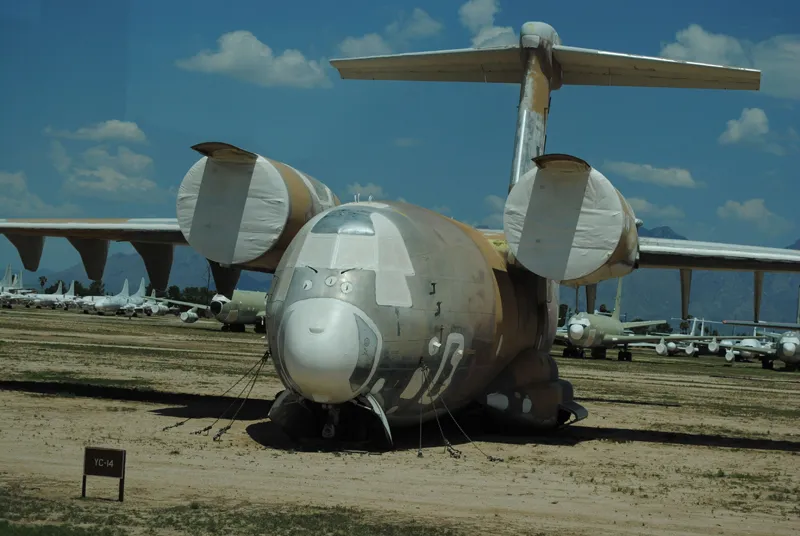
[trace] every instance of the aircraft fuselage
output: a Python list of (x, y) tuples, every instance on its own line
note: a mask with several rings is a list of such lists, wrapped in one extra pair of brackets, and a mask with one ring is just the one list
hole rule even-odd
[(507, 266), (505, 256), (481, 232), (427, 209), (398, 202), (370, 203), (343, 204), (315, 216), (296, 234), (277, 268), (267, 302), (266, 321), (270, 347), (280, 379), (293, 397), (332, 406), (371, 397), (379, 404), (389, 425), (410, 425), (447, 410), (455, 411), (476, 400), (515, 420), (549, 428), (567, 420), (572, 402), (572, 385), (558, 378), (557, 366), (549, 354), (557, 323), (557, 284), (520, 269)]

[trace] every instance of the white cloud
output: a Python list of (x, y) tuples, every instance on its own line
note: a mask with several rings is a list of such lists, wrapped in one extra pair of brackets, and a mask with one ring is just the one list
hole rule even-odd
[(494, 25), (495, 15), (500, 11), (499, 0), (469, 0), (459, 7), (459, 18), (461, 22), (472, 34), (472, 48), (484, 48), (518, 44), (519, 39), (511, 26), (502, 27)]
[(697, 24), (691, 24), (687, 28), (676, 33), (674, 42), (662, 44), (660, 55), (666, 58), (760, 69), (762, 73), (761, 91), (770, 95), (783, 98), (800, 99), (800, 34), (787, 34), (775, 36), (759, 42), (753, 42), (722, 34), (716, 34), (705, 30)]
[(128, 201), (160, 203), (165, 201), (165, 192), (161, 191), (155, 182), (142, 176), (126, 174), (120, 170), (109, 166), (101, 166), (94, 168), (74, 168), (64, 182), (64, 188), (72, 194), (87, 197), (120, 201)]
[(74, 216), (81, 213), (80, 208), (73, 204), (68, 203), (56, 206), (46, 203), (37, 195), (28, 190), (27, 177), (23, 172), (12, 173), (0, 171), (0, 212), (5, 217), (28, 217), (32, 216), (43, 217), (61, 217)]
[(218, 40), (218, 47), (217, 51), (203, 50), (190, 58), (176, 61), (176, 65), (182, 69), (210, 74), (225, 75), (241, 81), (252, 83), (263, 87), (284, 86), (303, 88), (329, 87), (330, 83), (322, 61), (306, 59), (301, 51), (294, 49), (288, 49), (276, 56), (270, 47), (260, 41), (249, 31), (240, 30), (223, 34)]
[(626, 199), (637, 216), (642, 215), (648, 216), (660, 220), (674, 220), (686, 218), (683, 210), (673, 205), (661, 206), (656, 205), (642, 198), (630, 198)]
[(57, 140), (53, 140), (51, 143), (51, 149), (48, 156), (56, 169), (61, 173), (65, 173), (70, 167), (72, 160), (69, 156), (63, 144)]
[(492, 229), (503, 228), (503, 219), (505, 204), (505, 200), (499, 196), (495, 195), (487, 195), (484, 199), (484, 204), (489, 213), (489, 215), (479, 222), (478, 225), (487, 226)]
[(726, 129), (718, 138), (719, 143), (725, 145), (729, 144), (746, 143), (757, 147), (765, 151), (778, 155), (783, 155), (785, 152), (781, 145), (769, 139), (770, 130), (768, 119), (765, 112), (759, 108), (745, 108), (738, 119), (728, 120)]
[(102, 146), (97, 146), (86, 150), (82, 155), (83, 161), (86, 165), (94, 168), (111, 167), (125, 173), (139, 174), (144, 172), (153, 164), (153, 160), (149, 156), (137, 153), (123, 146), (118, 147), (115, 155), (110, 154), (106, 148)]
[(646, 164), (638, 164), (626, 162), (607, 161), (603, 164), (607, 170), (626, 178), (631, 181), (649, 183), (662, 186), (690, 188), (695, 188), (699, 185), (694, 179), (688, 170), (681, 168), (659, 168)]
[(743, 202), (739, 202), (731, 200), (726, 201), (724, 205), (717, 208), (718, 218), (736, 220), (754, 224), (763, 231), (775, 234), (778, 234), (786, 231), (792, 227), (791, 222), (774, 213), (767, 208), (765, 204), (765, 200), (761, 198), (754, 198)]
[(419, 8), (415, 8), (409, 17), (402, 17), (386, 26), (383, 34), (372, 32), (359, 37), (348, 36), (337, 45), (341, 57), (357, 57), (390, 54), (399, 49), (405, 48), (410, 41), (427, 38), (437, 34), (443, 29), (443, 25), (434, 19), (426, 12)]
[(114, 141), (122, 141), (142, 143), (146, 141), (146, 137), (144, 133), (135, 122), (115, 120), (109, 120), (100, 123), (80, 128), (75, 131), (59, 130), (49, 126), (44, 129), (44, 133), (51, 136), (77, 140), (86, 140), (99, 142)]
[(442, 24), (434, 19), (426, 12), (419, 8), (414, 8), (410, 17), (406, 18), (402, 17), (398, 20), (390, 24), (386, 28), (386, 34), (392, 38), (402, 41), (431, 37), (440, 33), (443, 28)]
[(356, 182), (348, 185), (347, 188), (350, 196), (360, 194), (363, 199), (361, 200), (366, 200), (367, 197), (371, 195), (375, 199), (383, 199), (388, 197), (382, 187), (371, 182), (364, 185)]
[(408, 147), (415, 146), (420, 144), (420, 140), (416, 138), (406, 138), (400, 137), (393, 140), (393, 145), (400, 147)]
[[(63, 188), (65, 195), (118, 201), (131, 201), (147, 203), (164, 203), (175, 196), (170, 196), (148, 177), (153, 167), (153, 161), (151, 157), (136, 152), (125, 146), (118, 146), (115, 151), (109, 149), (104, 145), (97, 145), (71, 155), (59, 140), (52, 140), (49, 158), (55, 168), (64, 177)], [(134, 141), (146, 139), (145, 134), (133, 123), (140, 135), (131, 136), (132, 129), (116, 129), (129, 133), (127, 139)], [(92, 133), (103, 132), (95, 126), (78, 129), (75, 133)], [(97, 139), (97, 136), (85, 134), (78, 139)], [(113, 136), (98, 136), (102, 139), (108, 139)], [(107, 122), (100, 125), (112, 123)]]
[(341, 57), (358, 57), (391, 54), (393, 50), (386, 40), (380, 35), (376, 33), (372, 33), (359, 37), (346, 37), (338, 46)]

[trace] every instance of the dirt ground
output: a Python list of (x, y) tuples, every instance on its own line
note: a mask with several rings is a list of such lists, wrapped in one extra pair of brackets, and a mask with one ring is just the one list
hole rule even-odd
[[(221, 333), (213, 320), (184, 325), (176, 318), (107, 318), (62, 311), (0, 310), (0, 484), (7, 494), (71, 508), (79, 502), (83, 513), (95, 508), (140, 518), (147, 511), (166, 507), (280, 509), (307, 507), (346, 507), (397, 524), (411, 523), (475, 534), (504, 534), (795, 535), (800, 533), (800, 406), (800, 373), (761, 370), (759, 363), (725, 365), (722, 357), (666, 358), (636, 353), (632, 363), (558, 358), (562, 376), (574, 382), (576, 395), (590, 411), (590, 418), (564, 431), (540, 437), (500, 437), (477, 434), (471, 445), (450, 425), (444, 434), (464, 455), (454, 459), (443, 448), (438, 430), (426, 430), (422, 457), (418, 457), (416, 429), (400, 440), (400, 449), (387, 453), (295, 451), (266, 420), (267, 402), (282, 388), (268, 362), (250, 397), (254, 398), (218, 442), (212, 436), (230, 420), (214, 421), (231, 402), (217, 398), (263, 356), (265, 339), (254, 333)], [(79, 501), (84, 446), (107, 446), (128, 450), (125, 503), (108, 502), (116, 496), (115, 480), (89, 477), (89, 500)], [(130, 520), (117, 527), (130, 533), (181, 533), (180, 527), (152, 526), (140, 529)], [(40, 524), (43, 518), (0, 507), (0, 518)], [(213, 527), (200, 532), (231, 534), (236, 530)], [(213, 424), (208, 435), (191, 433)], [(192, 416), (183, 426), (163, 430)], [(492, 462), (481, 453), (503, 459)], [(237, 395), (244, 381), (229, 394)]]

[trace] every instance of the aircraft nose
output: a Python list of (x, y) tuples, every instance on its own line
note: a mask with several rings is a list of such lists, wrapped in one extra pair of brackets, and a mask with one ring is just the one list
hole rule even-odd
[(797, 345), (794, 343), (790, 342), (787, 342), (783, 343), (782, 348), (784, 355), (788, 356), (792, 356), (796, 353)]
[(578, 340), (583, 336), (584, 332), (584, 327), (579, 324), (573, 324), (569, 326), (569, 336), (571, 339)]
[(280, 358), (284, 362), (286, 374), (303, 396), (316, 402), (336, 404), (353, 399), (370, 378), (380, 356), (381, 338), (376, 325), (363, 311), (349, 303), (329, 298), (314, 298), (297, 302), (288, 308), (280, 327), (281, 333), (279, 345)]

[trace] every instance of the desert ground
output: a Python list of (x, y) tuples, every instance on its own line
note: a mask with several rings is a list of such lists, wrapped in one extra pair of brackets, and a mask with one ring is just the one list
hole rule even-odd
[[(721, 357), (664, 357), (636, 352), (632, 363), (558, 358), (561, 375), (573, 382), (577, 398), (591, 411), (587, 420), (552, 434), (535, 436), (494, 436), (467, 422), (461, 422), (472, 443), (447, 421), (443, 433), (462, 456), (454, 458), (445, 448), (438, 426), (425, 427), (420, 458), (418, 429), (399, 434), (397, 450), (383, 453), (302, 446), (291, 443), (265, 419), (270, 402), (281, 386), (267, 361), (245, 406), (232, 402), (246, 384), (243, 380), (224, 397), (220, 396), (262, 358), (266, 344), (259, 333), (222, 333), (215, 321), (182, 324), (177, 318), (107, 318), (68, 312), (19, 308), (0, 311), (0, 533), (25, 534), (502, 534), (795, 535), (800, 533), (800, 373), (761, 370), (759, 363), (737, 363), (729, 368)], [(83, 451), (86, 446), (124, 448), (127, 452), (126, 500), (117, 503), (117, 480), (90, 476), (85, 500), (81, 498)], [(231, 428), (216, 441), (213, 436), (230, 423)]]

